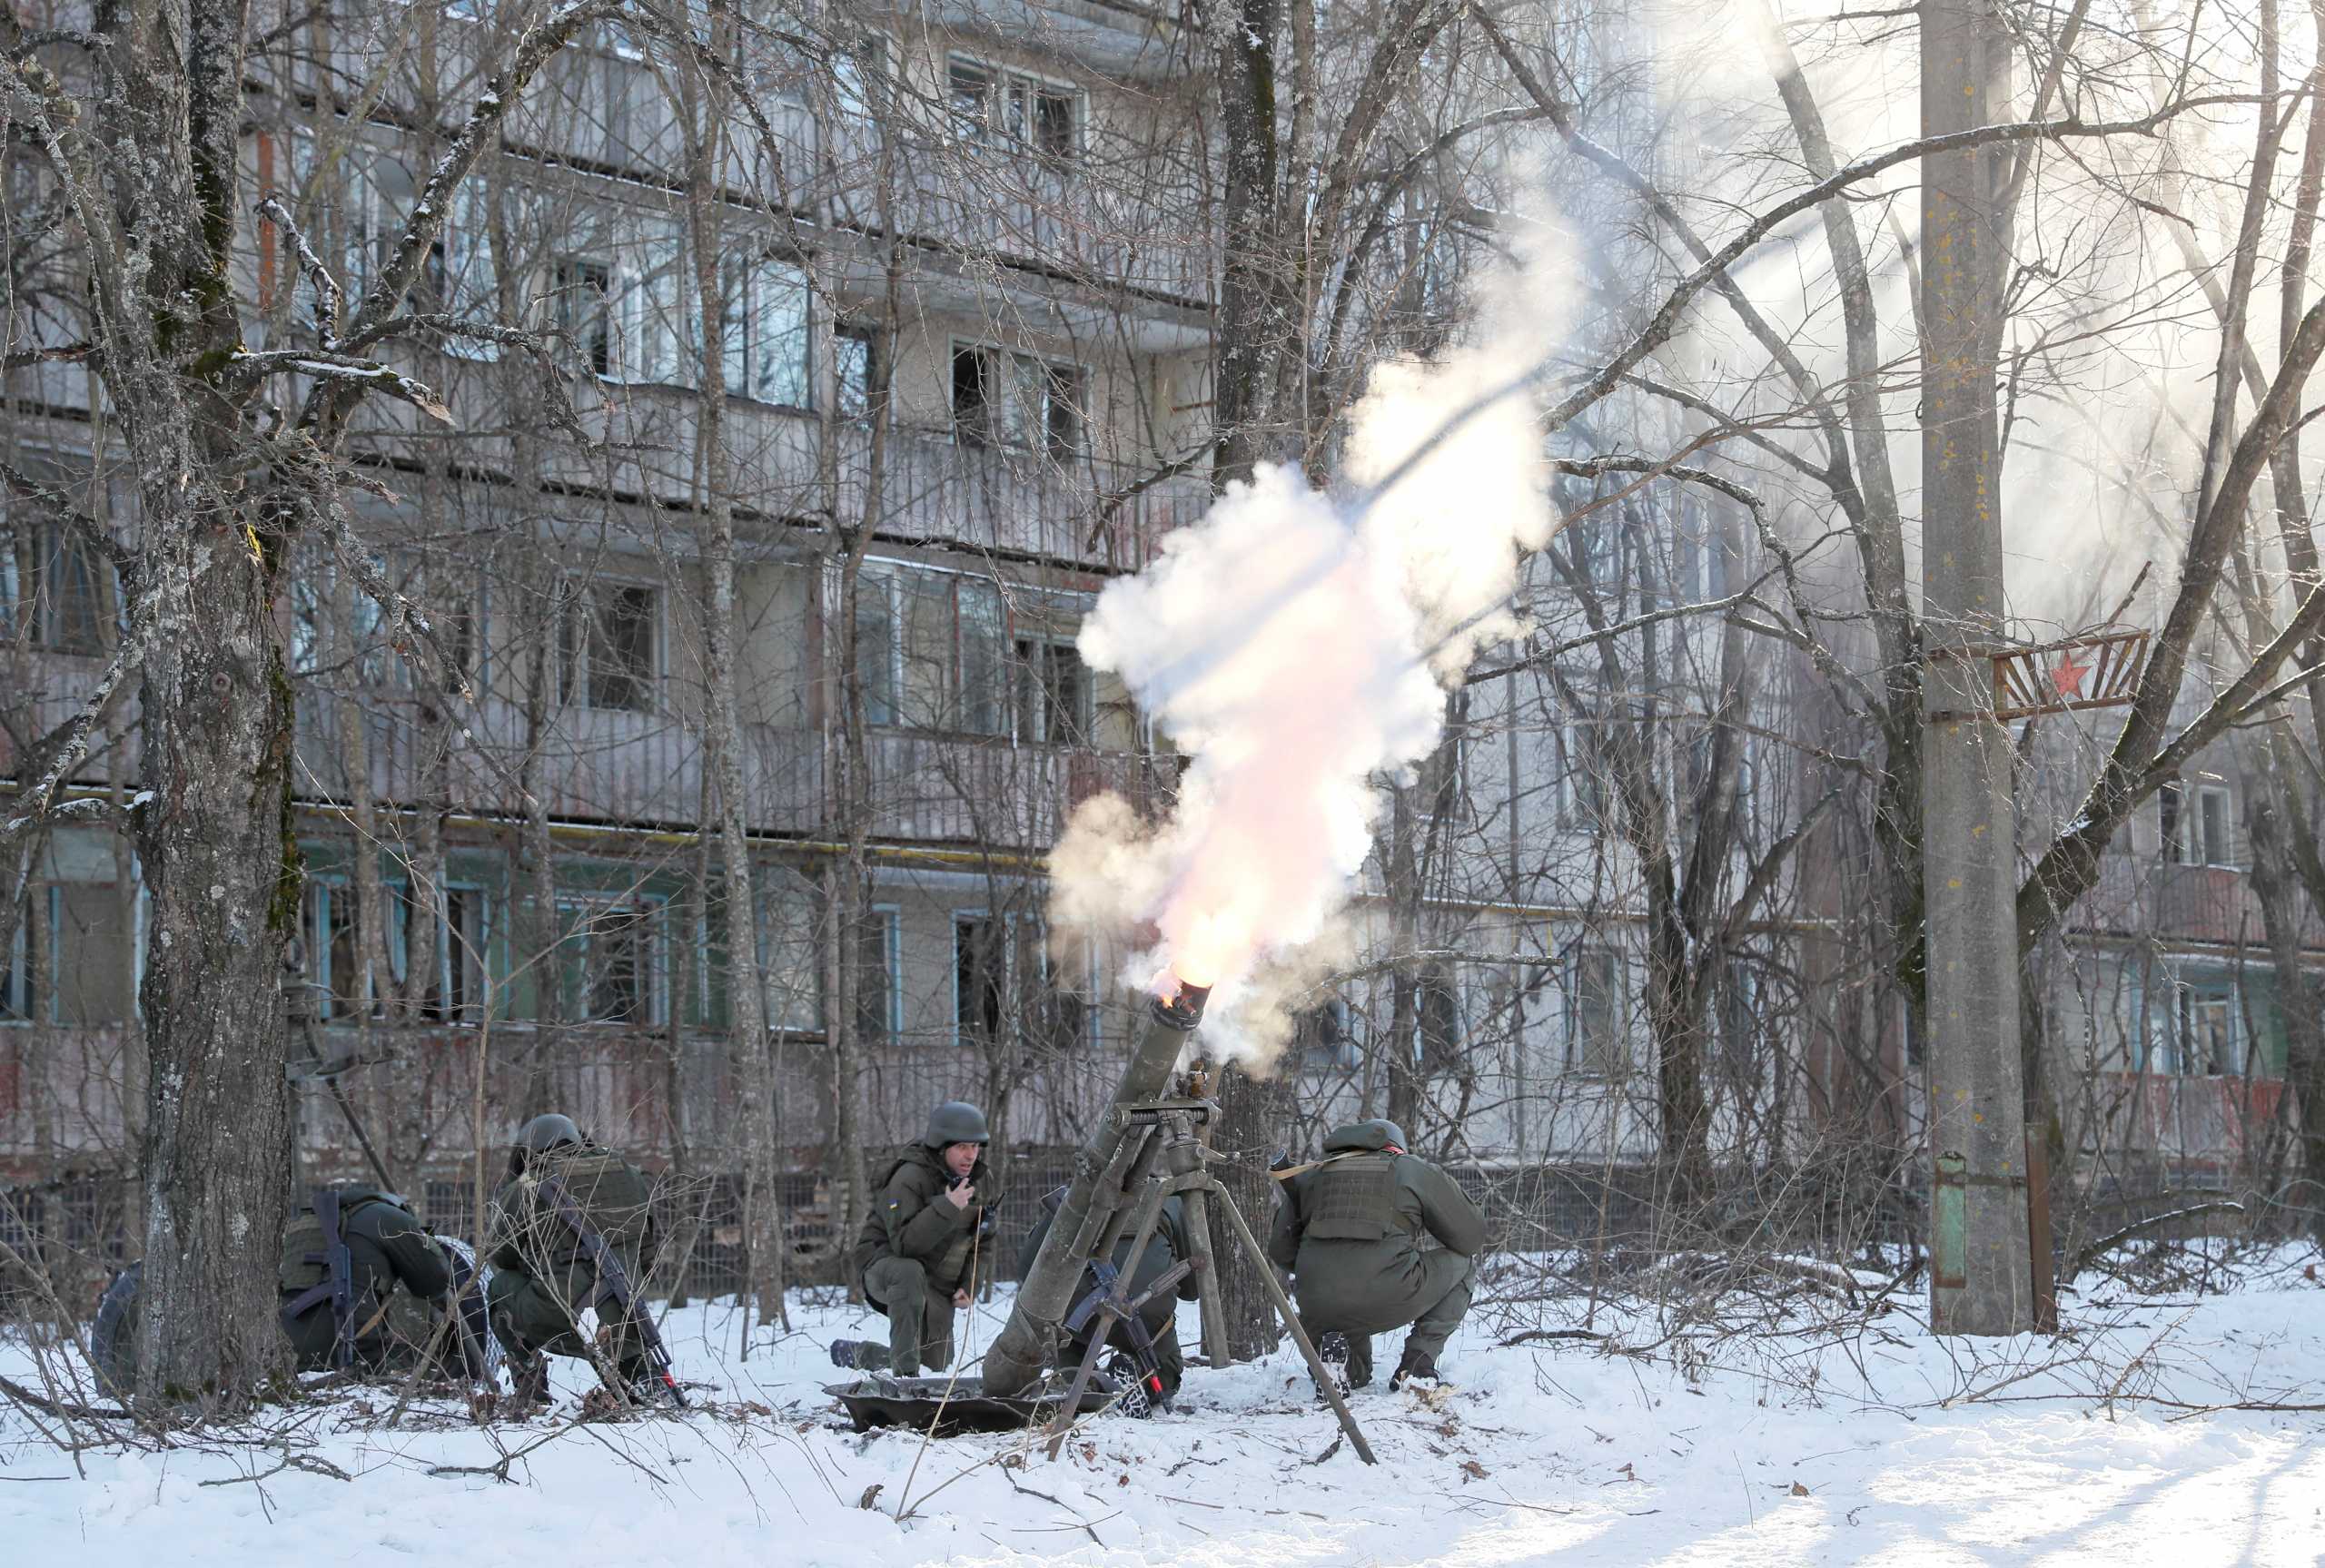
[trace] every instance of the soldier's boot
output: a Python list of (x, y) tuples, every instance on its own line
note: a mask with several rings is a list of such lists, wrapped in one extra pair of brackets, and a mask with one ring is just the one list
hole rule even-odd
[(1345, 1397), (1350, 1388), (1349, 1375), (1350, 1347), (1347, 1334), (1335, 1330), (1325, 1333), (1315, 1344), (1318, 1356), (1336, 1392)]
[(1440, 1372), (1434, 1356), (1426, 1350), (1416, 1350), (1408, 1345), (1388, 1386), (1392, 1393), (1410, 1385), (1418, 1392), (1434, 1391), (1448, 1386)]
[(1105, 1374), (1121, 1392), (1115, 1406), (1119, 1413), (1135, 1418), (1143, 1418), (1169, 1404), (1170, 1394), (1159, 1371), (1151, 1373), (1142, 1370), (1135, 1356), (1117, 1351), (1109, 1356), (1104, 1367)]
[(887, 1348), (870, 1341), (842, 1338), (833, 1341), (828, 1347), (829, 1358), (835, 1366), (848, 1370), (864, 1370), (885, 1369), (887, 1362)]

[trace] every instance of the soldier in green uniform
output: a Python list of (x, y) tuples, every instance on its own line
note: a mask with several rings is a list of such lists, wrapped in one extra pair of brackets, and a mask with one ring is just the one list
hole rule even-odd
[[(1177, 1301), (1200, 1299), (1200, 1281), (1191, 1271), (1173, 1290), (1156, 1296), (1137, 1314), (1152, 1342), (1165, 1402), (1176, 1395), (1182, 1380), (1185, 1361), (1175, 1326)], [(1147, 1291), (1174, 1263), (1189, 1256), (1182, 1197), (1175, 1194), (1163, 1201), (1155, 1231), (1131, 1272), (1129, 1293), (1133, 1298)], [(1028, 1272), (1053, 1224), (1062, 1189), (1044, 1203), (1044, 1211), (1021, 1250), (1017, 1268), (1021, 1278)], [(1063, 1353), (1067, 1366), (1076, 1366), (1088, 1350), (1091, 1325), (1069, 1337)], [(1135, 1346), (1126, 1324), (1116, 1324), (1108, 1343), (1120, 1352), (1131, 1353)], [(1099, 1285), (1094, 1268), (1086, 1267), (1073, 1299), (1076, 1304)], [(1117, 1269), (1128, 1267), (1131, 1238), (1127, 1234), (1116, 1246), (1113, 1261)]]
[(990, 1135), (983, 1113), (966, 1102), (948, 1101), (935, 1107), (924, 1139), (902, 1151), (880, 1180), (852, 1257), (866, 1297), (889, 1319), (889, 1341), (885, 1349), (873, 1341), (837, 1340), (829, 1347), (833, 1362), (841, 1367), (889, 1371), (905, 1377), (948, 1366), (953, 1356), (953, 1313), (968, 1305), (979, 1245), (994, 1199), (983, 1155)]
[[(571, 1119), (551, 1112), (532, 1119), (519, 1131), (510, 1152), (510, 1177), (496, 1198), (487, 1254), (495, 1271), (487, 1297), (490, 1322), (510, 1361), (516, 1405), (521, 1410), (541, 1402), (548, 1389), (544, 1352), (590, 1359), (577, 1320), (585, 1307), (596, 1307), (612, 1366), (624, 1384), (641, 1394), (650, 1386), (651, 1366), (630, 1312), (648, 1310), (641, 1302), (629, 1310), (602, 1293), (589, 1237), (601, 1238), (634, 1287), (641, 1287), (655, 1247), (648, 1184), (638, 1168), (618, 1153), (587, 1142)], [(556, 1201), (560, 1194), (569, 1200), (569, 1214)]]
[[(457, 1281), (446, 1252), (399, 1196), (371, 1186), (322, 1188), (294, 1214), (282, 1237), (279, 1271), (280, 1320), (303, 1372), (337, 1366), (342, 1333), (351, 1370), (406, 1370), (428, 1352)], [(142, 1263), (122, 1271), (102, 1298), (92, 1338), (92, 1357), (101, 1385), (125, 1397), (136, 1383)], [(347, 1297), (343, 1320), (335, 1286), (334, 1237), (345, 1255)], [(440, 1346), (447, 1366), (455, 1364)]]
[(1348, 1381), (1356, 1387), (1370, 1384), (1372, 1369), (1370, 1336), (1412, 1325), (1391, 1388), (1411, 1382), (1438, 1382), (1437, 1357), (1469, 1308), (1485, 1230), (1481, 1211), (1443, 1171), (1404, 1151), (1404, 1132), (1391, 1121), (1374, 1119), (1341, 1127), (1328, 1136), (1322, 1159), (1288, 1172), (1268, 1251), (1273, 1262), (1293, 1273), (1301, 1317), (1311, 1335), (1343, 1343)]
[[(425, 1346), (407, 1343), (419, 1317), (391, 1317), (391, 1302), (399, 1287), (430, 1307), (431, 1317), (445, 1307), (453, 1281), (444, 1251), (399, 1196), (365, 1186), (337, 1188), (337, 1231), (348, 1253), (352, 1313), (348, 1327), (356, 1363), (371, 1367), (413, 1364)], [(312, 1199), (293, 1218), (284, 1235), (279, 1274), (282, 1324), (304, 1371), (333, 1365), (338, 1326), (330, 1295), (330, 1259), (318, 1200)]]

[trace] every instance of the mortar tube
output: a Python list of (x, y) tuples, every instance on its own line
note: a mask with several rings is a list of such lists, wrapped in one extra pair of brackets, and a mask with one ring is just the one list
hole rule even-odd
[(1007, 1322), (984, 1356), (983, 1386), (986, 1394), (1005, 1397), (1019, 1394), (1035, 1382), (1048, 1364), (1064, 1314), (1070, 1309), (1087, 1259), (1073, 1255), (1074, 1241), (1088, 1214), (1096, 1181), (1128, 1132), (1116, 1115), (1123, 1108), (1162, 1099), (1189, 1035), (1198, 1027), (1210, 988), (1182, 984), (1172, 1001), (1153, 1000), (1151, 1016), (1103, 1118), (1077, 1159), (1072, 1182), (1018, 1294)]

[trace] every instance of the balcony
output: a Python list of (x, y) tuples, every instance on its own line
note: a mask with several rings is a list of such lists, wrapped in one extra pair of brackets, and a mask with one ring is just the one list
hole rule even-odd
[(2095, 1076), (2092, 1086), (2100, 1122), (2092, 1154), (2155, 1158), (2186, 1169), (2227, 1173), (2261, 1150), (2269, 1129), (2278, 1124), (2290, 1126), (2298, 1117), (2282, 1080), (2221, 1076), (2203, 1077), (2105, 1071)]
[[(869, 735), (871, 832), (875, 839), (979, 845), (1038, 854), (1054, 843), (1073, 804), (1103, 790), (1114, 789), (1143, 811), (1155, 812), (1176, 788), (1175, 769), (1166, 761), (1124, 753), (1014, 743), (1006, 738), (879, 728)], [(700, 807), (702, 748), (698, 731), (667, 716), (569, 707), (557, 712), (554, 731), (540, 743), (550, 764), (535, 771), (551, 818), (641, 824), (691, 823)], [(746, 725), (744, 755), (748, 822), (755, 832), (811, 839), (835, 833), (842, 805), (826, 784), (826, 736), (815, 730), (789, 725)], [(527, 745), (522, 705), (493, 697), (480, 705), (484, 723), (472, 732), (481, 745), (455, 745), (446, 761), (450, 799), (456, 811), (517, 817), (525, 806), (511, 784)], [(414, 696), (373, 691), (361, 701), (371, 794), (382, 804), (414, 804), (430, 798), (432, 766)], [(302, 786), (343, 801), (354, 793), (346, 764), (346, 703), (320, 696), (300, 704), (299, 753)]]
[[(2112, 852), (2103, 858), (2098, 884), (2074, 907), (2070, 929), (2083, 935), (2153, 936), (2164, 942), (2221, 946), (2264, 946), (2267, 939), (2260, 902), (2252, 889), (2249, 872), (2233, 865), (2189, 864)], [(2325, 923), (2311, 918), (2303, 932), (2303, 947), (2325, 952)]]

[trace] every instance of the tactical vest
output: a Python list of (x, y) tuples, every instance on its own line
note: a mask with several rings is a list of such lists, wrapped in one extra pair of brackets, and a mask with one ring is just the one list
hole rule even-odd
[(1402, 1230), (1396, 1198), (1395, 1155), (1384, 1152), (1335, 1159), (1318, 1169), (1311, 1178), (1309, 1216), (1305, 1228), (1306, 1236), (1321, 1240), (1375, 1242)]
[[(295, 1297), (330, 1280), (330, 1263), (322, 1222), (311, 1203), (300, 1209), (282, 1237), (278, 1275), (279, 1288), (286, 1296)], [(340, 1211), (341, 1234), (340, 1249), (345, 1251), (345, 1229), (354, 1215), (366, 1205), (388, 1200), (377, 1195), (367, 1195), (344, 1201)]]
[[(560, 1149), (533, 1158), (526, 1177), (535, 1187), (553, 1178), (559, 1178), (588, 1228), (618, 1253), (633, 1259), (642, 1247), (650, 1225), (650, 1195), (644, 1179), (618, 1152), (586, 1146), (579, 1149)], [(564, 1267), (587, 1257), (586, 1244), (536, 1192), (525, 1247), (525, 1256)]]

